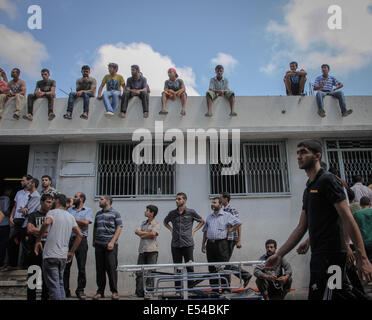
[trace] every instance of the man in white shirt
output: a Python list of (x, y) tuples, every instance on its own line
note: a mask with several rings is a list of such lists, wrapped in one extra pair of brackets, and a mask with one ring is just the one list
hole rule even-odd
[(359, 202), (362, 197), (365, 196), (369, 198), (372, 202), (372, 190), (363, 184), (363, 181), (361, 176), (358, 175), (353, 177), (353, 181), (354, 185), (350, 188), (354, 191), (355, 195), (355, 201), (358, 202)]
[(8, 245), (8, 267), (2, 271), (8, 271), (12, 270), (16, 268), (18, 264), (19, 246), (21, 242), (24, 238), (26, 234), (26, 228), (22, 227), (25, 221), (25, 217), (23, 216), (22, 209), (27, 205), (29, 192), (27, 189), (28, 183), (34, 178), (30, 175), (23, 175), (21, 182), (22, 189), (18, 191), (14, 199), (14, 203), (9, 220), (11, 229), (10, 234)]

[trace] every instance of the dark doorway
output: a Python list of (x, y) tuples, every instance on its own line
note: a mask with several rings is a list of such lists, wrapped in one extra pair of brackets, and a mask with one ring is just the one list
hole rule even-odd
[(29, 145), (0, 145), (0, 191), (1, 195), (6, 189), (12, 189), (11, 200), (13, 200), (15, 195), (17, 191), (21, 188), (20, 181), (23, 175), (27, 174), (28, 163), (29, 155)]

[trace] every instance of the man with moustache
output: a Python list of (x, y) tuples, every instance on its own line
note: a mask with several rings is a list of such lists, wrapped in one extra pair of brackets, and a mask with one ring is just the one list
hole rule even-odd
[(96, 88), (96, 79), (90, 76), (90, 68), (88, 65), (84, 65), (81, 69), (82, 77), (76, 81), (76, 92), (70, 92), (68, 100), (67, 113), (63, 117), (70, 120), (72, 119), (72, 115), (74, 102), (76, 98), (81, 97), (83, 98), (83, 112), (80, 116), (81, 120), (82, 119), (88, 120), (89, 106), (89, 99), (95, 96)]
[[(280, 265), (276, 269), (272, 271), (264, 270), (261, 265), (256, 266), (254, 270), (254, 274), (256, 278), (256, 283), (259, 290), (263, 296), (265, 300), (270, 300), (274, 297), (279, 296), (282, 301), (290, 290), (292, 282), (292, 270), (290, 264), (283, 258)], [(266, 254), (260, 257), (259, 261), (266, 261), (268, 257), (269, 257), (276, 253), (277, 245), (276, 240), (270, 239), (265, 242)]]
[[(163, 221), (165, 227), (172, 232), (171, 253), (172, 253), (173, 263), (187, 263), (194, 260), (193, 256), (194, 244), (193, 236), (205, 224), (204, 220), (197, 214), (195, 210), (186, 207), (187, 195), (180, 191), (176, 196), (176, 201), (177, 209), (170, 211)], [(181, 288), (181, 282), (176, 280), (175, 284), (176, 288)], [(194, 221), (200, 222), (193, 231), (193, 225)], [(191, 267), (187, 267), (187, 272), (192, 272), (195, 270)], [(192, 286), (194, 282), (192, 281), (188, 281), (188, 287)], [(171, 221), (172, 226), (168, 225)]]
[[(211, 206), (213, 212), (207, 217), (206, 222), (203, 228), (203, 233), (202, 252), (207, 254), (207, 262), (228, 262), (230, 258), (228, 240), (228, 236), (240, 227), (242, 223), (237, 217), (228, 212), (225, 212), (222, 208), (222, 201), (220, 197), (216, 197), (212, 199)], [(230, 275), (220, 277), (222, 278), (226, 277), (227, 281), (221, 280), (221, 287), (230, 286)], [(218, 286), (219, 279), (210, 279), (210, 284), (212, 288)], [(218, 269), (214, 266), (209, 266), (208, 268), (210, 273), (216, 273)]]
[(12, 117), (17, 120), (20, 118), (20, 114), (25, 100), (26, 92), (26, 84), (24, 80), (20, 79), (20, 69), (16, 68), (12, 68), (11, 74), (12, 80), (8, 82), (6, 91), (0, 95), (0, 120), (2, 117), (3, 109), (6, 102), (15, 99), (15, 111)]
[(284, 256), (288, 253), (297, 245), (308, 229), (311, 249), (310, 276), (308, 300), (325, 300), (336, 299), (342, 296), (342, 289), (332, 289), (328, 287), (328, 279), (333, 274), (328, 274), (328, 268), (333, 265), (339, 266), (342, 273), (340, 281), (344, 278), (344, 272), (347, 259), (347, 251), (344, 232), (352, 239), (356, 252), (356, 265), (359, 271), (368, 281), (372, 281), (372, 267), (367, 257), (361, 234), (348, 206), (342, 184), (336, 176), (321, 168), (320, 163), (322, 155), (322, 145), (317, 140), (303, 140), (297, 146), (297, 157), (299, 168), (305, 170), (309, 178), (303, 196), (303, 205), (299, 223), (287, 240), (278, 251), (267, 259), (264, 268), (268, 270), (275, 270)]
[(49, 194), (54, 198), (56, 194), (60, 193), (57, 190), (51, 186), (52, 182), (52, 178), (48, 175), (43, 175), (41, 179), (42, 187), (41, 193), (41, 197), (43, 194)]
[[(68, 212), (73, 215), (83, 235), (81, 242), (75, 253), (78, 269), (78, 284), (77, 288), (75, 292), (77, 297), (81, 300), (85, 300), (86, 298), (84, 291), (86, 284), (86, 272), (85, 270), (87, 257), (88, 245), (87, 239), (88, 235), (88, 227), (93, 221), (92, 210), (84, 205), (86, 199), (86, 195), (82, 192), (77, 192), (73, 200), (73, 207), (68, 208)], [(67, 263), (64, 272), (64, 285), (66, 297), (71, 297), (71, 293), (69, 287), (70, 271), (72, 263), (72, 259), (71, 262)], [(75, 241), (76, 234), (73, 232), (71, 236), (69, 244), (70, 249)]]
[[(46, 217), (47, 213), (51, 210), (54, 200), (51, 194), (43, 194), (40, 199), (40, 209), (30, 214), (28, 220), (27, 228), (28, 240), (26, 243), (26, 247), (28, 252), (27, 257), (28, 255), (27, 263), (28, 267), (34, 265), (40, 266), (42, 268), (42, 255), (35, 255), (34, 249), (36, 240), (40, 233), (40, 229)], [(36, 289), (27, 288), (27, 300), (36, 300)], [(42, 287), (41, 300), (47, 300), (48, 296), (47, 289), (45, 281), (42, 281)], [(45, 235), (41, 240), (43, 248), (44, 248), (46, 237)]]
[(101, 210), (97, 212), (94, 223), (93, 240), (93, 247), (95, 247), (96, 269), (96, 278), (98, 289), (93, 299), (97, 300), (104, 297), (106, 282), (106, 272), (109, 279), (110, 290), (112, 293), (111, 300), (118, 300), (119, 296), (117, 288), (118, 244), (117, 242), (123, 226), (121, 216), (119, 212), (112, 208), (112, 203), (113, 201), (111, 196), (106, 195), (100, 197), (99, 204)]
[(127, 78), (127, 83), (122, 98), (121, 106), (121, 110), (120, 117), (125, 118), (129, 101), (129, 100), (135, 96), (139, 97), (142, 101), (143, 113), (143, 117), (146, 118), (148, 117), (149, 107), (149, 97), (147, 81), (143, 76), (138, 65), (131, 65), (131, 71), (132, 77)]

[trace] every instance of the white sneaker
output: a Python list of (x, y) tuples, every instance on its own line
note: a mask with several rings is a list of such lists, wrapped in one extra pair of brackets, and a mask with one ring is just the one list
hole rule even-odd
[(105, 115), (106, 118), (112, 118), (114, 115), (114, 113), (110, 112), (106, 112)]

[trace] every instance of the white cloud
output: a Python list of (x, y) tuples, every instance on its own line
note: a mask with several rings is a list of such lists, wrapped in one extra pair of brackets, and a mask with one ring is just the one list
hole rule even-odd
[(191, 67), (181, 67), (175, 66), (170, 57), (162, 55), (154, 50), (150, 45), (143, 43), (133, 43), (126, 45), (122, 43), (115, 44), (117, 45), (109, 44), (102, 45), (98, 50), (98, 56), (93, 64), (93, 73), (99, 83), (104, 75), (108, 73), (107, 67), (108, 63), (113, 62), (117, 63), (119, 65), (119, 69), (118, 73), (123, 75), (126, 80), (130, 75), (130, 66), (136, 64), (140, 66), (141, 71), (146, 78), (150, 87), (152, 96), (160, 96), (164, 86), (164, 82), (168, 77), (167, 70), (172, 67), (176, 69), (179, 76), (184, 82), (189, 96), (198, 96), (199, 94), (195, 88), (195, 75)]
[[(270, 21), (267, 27), (268, 35), (272, 36), (273, 46), (272, 60), (268, 64), (274, 65), (267, 71), (274, 72), (278, 69), (287, 68), (289, 61), (296, 60), (308, 69), (320, 69), (320, 65), (324, 63), (330, 64), (332, 70), (337, 70), (337, 74), (346, 74), (351, 71), (357, 70), (372, 62), (372, 37), (368, 36), (368, 32), (372, 29), (372, 14), (368, 7), (372, 5), (372, 0), (360, 0), (356, 1), (344, 0), (315, 0), (311, 1), (295, 0), (290, 0), (284, 8), (284, 22)], [(328, 7), (335, 4), (342, 8), (342, 30), (332, 30), (328, 28), (328, 19), (332, 16), (328, 12)], [(266, 67), (262, 67), (263, 72)]]
[(221, 64), (224, 68), (227, 73), (233, 71), (238, 62), (234, 57), (229, 54), (228, 54), (220, 52), (217, 55), (217, 57), (211, 59), (211, 63), (215, 65)]
[(36, 77), (39, 75), (41, 67), (41, 62), (49, 57), (45, 46), (39, 42), (28, 32), (19, 33), (8, 28), (4, 25), (0, 25), (0, 37), (2, 44), (0, 47), (0, 61), (2, 64), (6, 64), (12, 67), (19, 67), (20, 69), (31, 77)]
[(9, 16), (12, 20), (13, 19), (16, 17), (17, 13), (17, 9), (16, 5), (12, 2), (8, 0), (0, 0), (0, 10), (2, 10), (6, 12)]
[(268, 73), (266, 74), (271, 74), (275, 68), (275, 64), (271, 63), (270, 63), (266, 66), (260, 67), (260, 71), (263, 72)]

